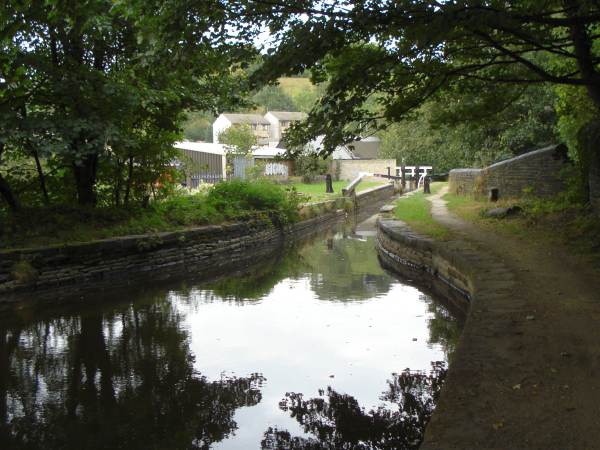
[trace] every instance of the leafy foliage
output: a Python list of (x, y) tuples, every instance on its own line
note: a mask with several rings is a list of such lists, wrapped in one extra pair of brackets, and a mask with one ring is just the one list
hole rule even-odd
[(315, 155), (311, 154), (300, 154), (295, 159), (295, 164), (294, 169), (296, 174), (302, 177), (302, 181), (306, 183), (313, 183), (318, 176), (325, 175), (329, 169), (329, 161), (322, 159)]
[[(300, 144), (325, 134), (325, 153), (330, 153), (336, 146), (370, 130), (385, 128), (392, 122), (402, 119), (433, 97), (450, 95), (458, 99), (475, 92), (479, 111), (500, 112), (511, 98), (500, 86), (523, 86), (547, 83), (557, 86), (578, 86), (584, 88), (596, 116), (600, 107), (600, 78), (597, 68), (600, 56), (594, 43), (595, 33), (600, 22), (597, 2), (584, 1), (562, 2), (558, 1), (538, 2), (515, 1), (483, 3), (476, 1), (454, 2), (425, 2), (417, 0), (370, 2), (334, 2), (308, 1), (301, 4), (283, 0), (270, 7), (269, 27), (279, 38), (279, 45), (270, 52), (263, 67), (254, 74), (254, 80), (267, 80), (286, 74), (299, 73), (311, 67), (313, 83), (328, 82), (324, 95), (310, 113), (307, 127), (296, 126), (289, 134), (289, 140)], [(525, 141), (524, 136), (511, 136), (507, 133), (504, 137), (510, 145)]]
[(223, 182), (208, 190), (191, 195), (174, 192), (165, 199), (150, 203), (146, 208), (135, 206), (128, 208), (107, 207), (87, 208), (68, 206), (53, 206), (42, 208), (26, 208), (14, 214), (0, 216), (4, 224), (0, 229), (0, 241), (3, 247), (21, 247), (90, 240), (116, 236), (175, 230), (191, 226), (220, 223), (229, 220), (244, 220), (253, 218), (270, 221), (278, 226), (299, 220), (298, 211), (302, 198), (292, 189), (288, 189), (265, 180), (253, 182), (236, 180), (229, 182)]
[[(240, 104), (245, 74), (239, 68), (255, 51), (245, 44), (253, 35), (251, 27), (239, 25), (239, 8), (214, 0), (192, 4), (176, 1), (125, 1), (91, 0), (74, 4), (55, 1), (36, 0), (28, 3), (7, 2), (0, 9), (0, 23), (7, 24), (0, 31), (0, 119), (3, 123), (0, 139), (4, 152), (0, 175), (8, 177), (7, 159), (17, 165), (30, 158), (43, 161), (24, 183), (30, 191), (37, 175), (43, 187), (44, 177), (57, 178), (49, 199), (69, 203), (74, 195), (81, 204), (117, 204), (135, 199), (146, 203), (156, 181), (172, 159), (172, 144), (179, 136), (185, 110), (214, 110)], [(0, 192), (8, 202), (4, 187)]]
[(185, 139), (192, 141), (212, 142), (212, 124), (215, 118), (212, 112), (189, 112), (185, 121), (183, 124), (183, 131)]
[(253, 147), (257, 145), (257, 138), (248, 124), (241, 124), (232, 126), (226, 129), (219, 134), (219, 141), (226, 146), (228, 153), (240, 155), (246, 155), (250, 154)]
[(547, 87), (533, 86), (525, 89), (504, 89), (498, 92), (499, 97), (509, 96), (510, 102), (506, 105), (502, 104), (500, 110), (488, 111), (481, 110), (481, 99), (475, 94), (469, 93), (441, 96), (424, 104), (411, 117), (389, 126), (387, 130), (381, 132), (382, 142), (382, 154), (408, 164), (433, 165), (436, 172), (444, 172), (457, 167), (482, 167), (503, 159), (556, 142), (557, 137), (555, 129), (557, 119), (554, 110), (555, 97), (553, 90)]
[(278, 85), (267, 85), (252, 96), (251, 100), (259, 106), (260, 110), (264, 115), (268, 110), (275, 111), (295, 111), (297, 107), (292, 98)]

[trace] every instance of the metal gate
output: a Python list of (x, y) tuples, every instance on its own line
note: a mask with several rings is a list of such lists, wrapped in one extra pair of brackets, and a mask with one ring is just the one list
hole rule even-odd
[(243, 156), (235, 156), (233, 159), (233, 178), (246, 179), (246, 173), (247, 169), (254, 166), (254, 160), (250, 158), (247, 158)]

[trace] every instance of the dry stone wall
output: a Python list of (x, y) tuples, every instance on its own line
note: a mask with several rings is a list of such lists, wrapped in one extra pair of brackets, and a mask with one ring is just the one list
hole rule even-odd
[(449, 188), (451, 192), (461, 195), (487, 195), (492, 188), (498, 189), (499, 197), (520, 197), (526, 192), (541, 197), (550, 197), (563, 190), (565, 186), (561, 176), (562, 171), (568, 163), (567, 148), (563, 145), (556, 145), (533, 151), (495, 164), (483, 169), (455, 169), (450, 171), (449, 178)]

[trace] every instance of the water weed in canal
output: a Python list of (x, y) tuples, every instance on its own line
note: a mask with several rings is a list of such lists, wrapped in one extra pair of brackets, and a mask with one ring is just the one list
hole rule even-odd
[(210, 282), (186, 282), (157, 287), (139, 286), (120, 292), (116, 304), (104, 299), (59, 312), (23, 312), (0, 321), (0, 347), (3, 367), (0, 393), (5, 412), (0, 430), (1, 448), (131, 448), (207, 448), (222, 449), (281, 448), (416, 448), (434, 405), (445, 371), (445, 362), (459, 323), (422, 292), (397, 280), (380, 267), (374, 247), (373, 237), (349, 229), (330, 233), (241, 275)]

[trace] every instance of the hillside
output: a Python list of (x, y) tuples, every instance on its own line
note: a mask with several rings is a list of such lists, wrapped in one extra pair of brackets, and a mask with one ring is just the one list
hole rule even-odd
[[(263, 114), (268, 110), (287, 110), (308, 112), (312, 107), (320, 96), (323, 88), (312, 84), (308, 78), (288, 77), (279, 78), (279, 85), (265, 87), (251, 97), (251, 99), (257, 106), (252, 112)], [(184, 125), (184, 135), (185, 139), (195, 141), (199, 140), (208, 142), (212, 142), (212, 123), (215, 118), (212, 113), (204, 112), (188, 112), (188, 120)]]

